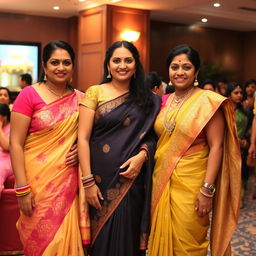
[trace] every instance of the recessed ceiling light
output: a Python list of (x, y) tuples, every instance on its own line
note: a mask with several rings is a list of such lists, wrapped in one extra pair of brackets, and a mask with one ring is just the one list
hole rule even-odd
[(60, 7), (58, 6), (53, 6), (53, 9), (56, 10), (60, 10)]
[(203, 18), (200, 20), (204, 23), (205, 23), (209, 20), (207, 18)]
[(79, 0), (79, 2), (84, 2), (86, 0)]
[(216, 2), (216, 3), (213, 4), (214, 7), (220, 7), (221, 5), (221, 4)]

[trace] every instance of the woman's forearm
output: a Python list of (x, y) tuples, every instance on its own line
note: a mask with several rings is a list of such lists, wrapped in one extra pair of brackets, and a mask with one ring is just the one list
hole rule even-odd
[(216, 145), (217, 146), (212, 146), (212, 148), (210, 148), (207, 165), (207, 169), (204, 181), (210, 184), (214, 184), (219, 171), (222, 159), (223, 151), (223, 147), (219, 145), (218, 146)]
[(78, 140), (78, 152), (79, 162), (82, 172), (83, 177), (85, 177), (91, 174), (90, 161), (90, 155), (89, 142), (87, 140), (81, 139), (82, 140)]
[(5, 135), (2, 129), (0, 127), (0, 145), (5, 151), (9, 151), (9, 138), (5, 136)]
[(16, 144), (10, 144), (10, 151), (12, 166), (15, 177), (16, 182), (16, 186), (22, 186), (27, 184), (27, 180), (25, 170), (25, 162), (23, 148), (22, 146)]

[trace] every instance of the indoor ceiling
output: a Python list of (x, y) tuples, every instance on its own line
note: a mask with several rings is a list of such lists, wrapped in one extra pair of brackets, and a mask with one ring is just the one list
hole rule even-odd
[[(104, 4), (110, 4), (127, 7), (151, 10), (151, 19), (157, 21), (163, 21), (175, 23), (195, 25), (201, 25), (207, 27), (243, 31), (256, 31), (256, 0), (221, 0), (217, 1), (211, 0), (86, 0), (84, 1), (74, 0), (6, 0), (0, 0), (0, 13), (13, 13), (60, 17), (68, 17), (78, 15), (79, 11)], [(212, 5), (216, 2), (221, 3), (221, 6), (217, 8)], [(201, 22), (201, 18), (207, 18), (209, 22), (205, 23)], [(52, 10), (53, 6), (59, 6), (60, 10)]]

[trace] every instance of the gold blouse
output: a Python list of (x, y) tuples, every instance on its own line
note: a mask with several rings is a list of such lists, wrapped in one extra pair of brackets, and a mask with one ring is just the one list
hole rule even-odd
[(93, 110), (96, 110), (98, 106), (112, 99), (110, 98), (112, 97), (107, 97), (104, 92), (101, 86), (102, 85), (92, 85), (94, 86), (90, 86), (86, 91), (83, 98), (81, 99), (80, 104)]

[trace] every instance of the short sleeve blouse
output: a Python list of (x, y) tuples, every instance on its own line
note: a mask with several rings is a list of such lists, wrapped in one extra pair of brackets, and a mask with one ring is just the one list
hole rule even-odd
[(94, 86), (90, 86), (86, 91), (83, 98), (81, 99), (80, 104), (84, 106), (93, 110), (96, 110), (98, 106), (106, 102), (112, 98), (109, 98), (105, 96), (103, 89), (102, 91), (101, 85), (92, 85)]

